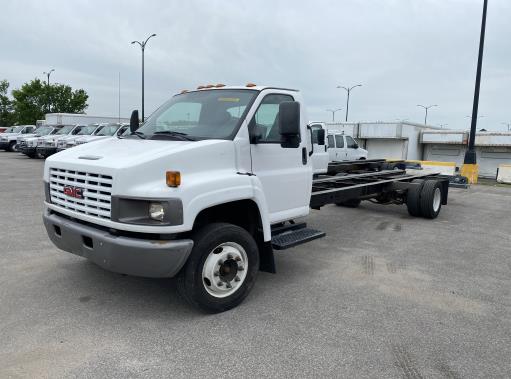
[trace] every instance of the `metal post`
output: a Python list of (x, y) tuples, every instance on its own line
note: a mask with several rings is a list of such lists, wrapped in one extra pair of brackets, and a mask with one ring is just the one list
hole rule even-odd
[(151, 34), (146, 40), (142, 42), (138, 41), (132, 41), (131, 44), (135, 44), (136, 43), (140, 45), (142, 53), (142, 108), (141, 106), (142, 114), (142, 123), (144, 122), (145, 118), (144, 110), (145, 106), (144, 101), (144, 57), (145, 47), (150, 38), (154, 37), (157, 35), (155, 34)]
[(328, 109), (325, 111), (330, 112), (332, 113), (332, 122), (335, 122), (335, 113), (338, 111), (342, 110), (342, 108), (337, 108), (339, 109)]
[(427, 125), (427, 120), (429, 107), (430, 108), (439, 106), (435, 104), (433, 105), (423, 106), (425, 105), (418, 104), (417, 106), (425, 109), (425, 115), (424, 124)]
[[(51, 73), (55, 71), (55, 69), (52, 69), (47, 72), (43, 72), (43, 74), (47, 76), (47, 88), (49, 92), (50, 81), (50, 77)], [(50, 100), (48, 95), (47, 111), (49, 114), (50, 110)]]
[(347, 96), (346, 109), (346, 113), (345, 120), (347, 123), (348, 119), (349, 109), (349, 104), (350, 94), (351, 90), (352, 90), (357, 87), (361, 87), (363, 85), (359, 84), (351, 87), (337, 86), (337, 88), (341, 88), (347, 91)]
[(483, 56), (486, 23), (487, 5), (489, 0), (484, 0), (482, 18), (480, 39), (477, 69), (473, 103), (473, 107), (468, 147), (464, 159), (464, 164), (468, 164), (473, 165), (477, 164), (477, 161), (475, 147), (475, 138), (477, 127), (479, 98)]
[(142, 123), (143, 123), (145, 119), (144, 112), (144, 72), (144, 60), (145, 42), (142, 46), (142, 110)]

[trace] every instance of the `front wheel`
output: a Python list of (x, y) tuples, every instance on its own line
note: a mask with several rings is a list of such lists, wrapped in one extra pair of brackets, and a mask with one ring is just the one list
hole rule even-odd
[(235, 225), (224, 223), (216, 223), (205, 226), (193, 234), (194, 245), (188, 261), (178, 275), (177, 280), (177, 288), (180, 295), (192, 305), (207, 312), (214, 313), (222, 312), (233, 308), (240, 304), (249, 293), (254, 285), (259, 266), (259, 257), (257, 245), (253, 237), (245, 230)]
[(17, 150), (17, 145), (16, 141), (12, 141), (9, 143), (8, 150), (10, 152), (16, 152)]

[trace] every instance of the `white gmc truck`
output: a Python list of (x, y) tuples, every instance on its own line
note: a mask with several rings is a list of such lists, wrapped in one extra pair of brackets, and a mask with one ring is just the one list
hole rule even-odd
[[(307, 117), (301, 94), (297, 90), (249, 85), (232, 87), (210, 85), (176, 95), (163, 105), (139, 128), (138, 111), (133, 112), (130, 125), (131, 135), (86, 144), (55, 154), (46, 160), (44, 172), (45, 203), (44, 220), (48, 235), (59, 249), (82, 256), (111, 271), (145, 277), (176, 277), (179, 293), (192, 305), (209, 312), (221, 312), (237, 306), (248, 295), (254, 284), (258, 270), (275, 272), (274, 251), (288, 248), (325, 236), (323, 232), (309, 228), (294, 220), (308, 215), (311, 208), (318, 209), (327, 203), (355, 207), (364, 199), (385, 204), (406, 204), (411, 215), (434, 219), (447, 202), (448, 182), (444, 176), (428, 173), (407, 174), (382, 160), (338, 162), (329, 165), (324, 156), (325, 132), (320, 129), (313, 138), (313, 130), (307, 123)], [(313, 160), (319, 155), (325, 165), (314, 175)]]

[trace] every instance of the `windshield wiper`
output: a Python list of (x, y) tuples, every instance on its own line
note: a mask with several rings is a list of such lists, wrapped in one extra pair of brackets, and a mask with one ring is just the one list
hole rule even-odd
[(130, 134), (131, 135), (135, 135), (142, 139), (146, 139), (146, 138), (145, 134), (139, 131), (135, 131)]
[(192, 137), (188, 136), (188, 134), (180, 132), (174, 131), (158, 131), (154, 132), (154, 135), (166, 135), (175, 137), (179, 139), (190, 141), (194, 141), (196, 140)]

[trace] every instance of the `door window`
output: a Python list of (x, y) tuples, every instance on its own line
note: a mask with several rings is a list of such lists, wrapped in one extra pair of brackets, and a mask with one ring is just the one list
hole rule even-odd
[(258, 142), (263, 143), (280, 143), (281, 139), (279, 129), (279, 107), (280, 103), (294, 100), (290, 95), (274, 94), (272, 95), (267, 95), (260, 104), (250, 124), (250, 132), (261, 137)]
[(344, 140), (342, 135), (336, 135), (335, 138), (337, 148), (344, 148)]
[(328, 144), (328, 148), (335, 148), (334, 139), (333, 135), (328, 135), (327, 138)]
[(353, 149), (359, 148), (356, 142), (352, 137), (348, 136), (346, 136), (347, 147)]

